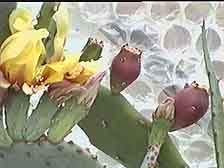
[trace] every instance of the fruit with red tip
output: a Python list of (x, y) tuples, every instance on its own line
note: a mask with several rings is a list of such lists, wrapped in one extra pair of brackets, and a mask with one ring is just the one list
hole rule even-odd
[(110, 70), (110, 86), (112, 93), (119, 93), (125, 89), (127, 87), (134, 81), (136, 80), (140, 73), (141, 69), (141, 56), (142, 52), (140, 49), (136, 48), (128, 47), (127, 43), (126, 45), (123, 46), (120, 51), (115, 57), (112, 62), (112, 64)]
[(209, 95), (205, 88), (200, 88), (196, 82), (194, 82), (190, 85), (187, 85), (174, 96), (175, 104), (175, 121), (172, 127), (172, 130), (175, 130), (189, 126), (195, 123), (201, 119), (207, 111), (208, 110), (209, 102)]

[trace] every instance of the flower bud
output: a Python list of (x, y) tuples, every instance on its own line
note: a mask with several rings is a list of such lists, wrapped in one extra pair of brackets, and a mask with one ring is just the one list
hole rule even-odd
[(12, 34), (13, 34), (20, 31), (29, 30), (33, 29), (32, 18), (33, 20), (32, 15), (32, 13), (28, 10), (24, 8), (18, 8), (14, 10), (13, 11), (10, 15), (9, 18), (9, 27)]
[(89, 38), (86, 44), (82, 50), (82, 54), (80, 58), (80, 61), (86, 61), (97, 60), (101, 58), (101, 54), (104, 46), (102, 41), (98, 41), (97, 39)]

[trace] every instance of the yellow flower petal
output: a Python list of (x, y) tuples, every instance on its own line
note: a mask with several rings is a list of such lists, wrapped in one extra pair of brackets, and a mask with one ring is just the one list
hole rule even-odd
[[(26, 50), (27, 46), (28, 43), (33, 42), (31, 43), (36, 43), (43, 38), (46, 38), (48, 35), (48, 33), (46, 29), (41, 29), (37, 30), (34, 30), (19, 32), (12, 35), (5, 40), (2, 45), (0, 49), (0, 64), (4, 63), (5, 62), (8, 60), (16, 57), (25, 50)], [(41, 45), (40, 43), (39, 45)]]
[(100, 66), (98, 61), (93, 61), (89, 62), (80, 62), (79, 64), (84, 67), (84, 69), (77, 78), (76, 78), (72, 81), (82, 84), (84, 84), (88, 79), (99, 71)]
[(86, 61), (88, 62), (81, 61), (80, 64), (86, 68), (84, 69), (88, 69), (87, 70), (92, 72), (95, 73), (98, 71), (99, 71), (100, 67), (100, 65), (99, 61), (95, 61), (91, 60), (93, 61)]
[(71, 59), (73, 62), (78, 63), (81, 55), (81, 53), (71, 53), (65, 52), (64, 55), (65, 59)]
[(12, 83), (19, 82), (17, 83), (22, 84), (25, 82), (29, 84), (31, 84), (35, 74), (35, 72), (40, 55), (44, 52), (45, 52), (44, 47), (42, 43), (42, 38), (46, 38), (48, 35), (48, 33), (46, 29), (41, 29), (37, 30), (32, 30), (20, 32), (14, 34), (7, 39), (3, 44), (0, 49), (0, 65), (7, 79)]
[(57, 31), (56, 37), (59, 38), (64, 39), (68, 34), (70, 26), (69, 23), (69, 13), (67, 9), (66, 7), (65, 9), (65, 7), (61, 5), (59, 8), (59, 10), (55, 13), (54, 18), (56, 23)]
[(84, 71), (84, 67), (82, 65), (78, 64), (72, 68), (73, 69), (69, 71), (69, 72), (65, 74), (65, 79), (69, 80), (70, 81), (75, 82), (77, 77)]
[(32, 21), (32, 13), (28, 10), (24, 8), (19, 8), (15, 9), (10, 15), (9, 18), (9, 24), (10, 30), (12, 34), (16, 32), (26, 30), (31, 29), (33, 28)]
[(29, 39), (24, 36), (23, 32), (18, 32), (20, 33), (16, 33), (11, 36), (4, 41), (0, 49), (0, 64), (2, 64), (8, 60), (13, 58), (15, 57), (25, 49), (27, 44), (29, 40)]
[(63, 80), (64, 79), (64, 75), (72, 69), (76, 63), (75, 63), (73, 58), (71, 57), (68, 58), (63, 61), (57, 62), (56, 62), (44, 65), (42, 73), (43, 81), (44, 79), (44, 84), (49, 84), (59, 82)]

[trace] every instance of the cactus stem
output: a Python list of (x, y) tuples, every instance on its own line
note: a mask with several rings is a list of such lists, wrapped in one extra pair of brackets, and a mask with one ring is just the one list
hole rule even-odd
[(154, 168), (158, 167), (157, 160), (158, 157), (160, 152), (160, 149), (164, 143), (169, 131), (170, 130), (174, 120), (174, 113), (175, 109), (174, 104), (174, 99), (168, 98), (167, 100), (160, 104), (152, 116), (154, 121), (152, 126), (151, 133), (148, 138), (148, 143), (147, 152), (142, 163), (140, 168)]
[(151, 132), (151, 133), (149, 136), (149, 144), (147, 150), (147, 154), (146, 154), (144, 159), (140, 168), (153, 168), (157, 167), (157, 159), (159, 155), (160, 151), (160, 149), (165, 141), (165, 140), (170, 129), (172, 124), (170, 121), (163, 118), (153, 122), (153, 126)]
[(207, 46), (207, 42), (205, 26), (205, 22), (203, 19), (202, 32), (202, 42), (204, 58), (206, 71), (207, 71), (207, 75), (209, 80), (210, 89), (211, 103), (212, 127), (214, 140), (216, 156), (217, 167), (220, 168), (224, 168), (224, 160), (223, 162), (224, 154), (224, 145), (223, 147), (224, 142), (223, 129), (224, 125), (223, 121), (224, 117), (224, 113), (222, 96), (221, 95), (218, 81), (216, 78), (215, 73), (213, 69), (213, 66), (210, 59), (209, 51)]

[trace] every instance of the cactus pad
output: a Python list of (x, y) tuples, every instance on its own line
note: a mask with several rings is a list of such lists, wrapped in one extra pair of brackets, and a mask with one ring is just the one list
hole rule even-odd
[(38, 168), (74, 168), (102, 168), (105, 166), (98, 164), (97, 157), (91, 154), (86, 150), (82, 149), (78, 146), (74, 144), (68, 143), (63, 143), (56, 146), (44, 141), (44, 142), (32, 144), (28, 144), (22, 143), (14, 144), (12, 148), (0, 149), (0, 163), (1, 167), (8, 168), (23, 167), (23, 168), (27, 167)]
[[(146, 152), (147, 147), (148, 133), (148, 128), (152, 124), (139, 114), (121, 94), (116, 95), (112, 95), (111, 91), (105, 87), (101, 87), (95, 102), (89, 112), (89, 115), (79, 123), (82, 129), (86, 132), (90, 139), (91, 143), (104, 152), (112, 157), (117, 160), (124, 165), (129, 168), (134, 168), (139, 167), (143, 159)], [(180, 168), (187, 167), (187, 165), (181, 157), (176, 148), (168, 137), (161, 150), (159, 157), (159, 163), (161, 168), (166, 168), (167, 166), (171, 167)]]

